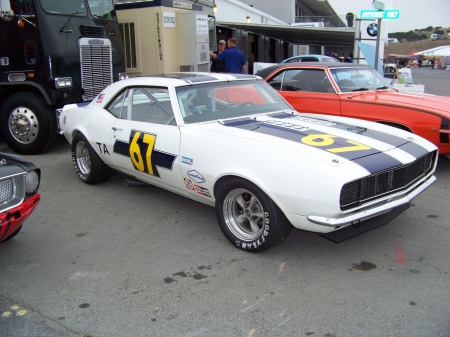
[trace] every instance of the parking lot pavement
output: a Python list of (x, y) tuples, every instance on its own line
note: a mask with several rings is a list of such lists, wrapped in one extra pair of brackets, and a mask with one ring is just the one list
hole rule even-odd
[(447, 300), (450, 294), (448, 279), (450, 249), (448, 245), (450, 162), (442, 160), (437, 171), (438, 180), (414, 201), (411, 208), (387, 225), (340, 244), (335, 244), (315, 234), (296, 230), (279, 246), (263, 254), (249, 254), (233, 248), (219, 230), (213, 209), (157, 188), (148, 187), (126, 188), (119, 174), (104, 184), (89, 186), (79, 181), (72, 166), (68, 144), (60, 138), (55, 147), (45, 155), (25, 156), (43, 169), (40, 205), (26, 222), (23, 230), (15, 239), (0, 245), (0, 336), (224, 336), (448, 336), (450, 304)]
[(59, 322), (62, 318), (55, 320), (44, 316), (39, 312), (25, 306), (18, 304), (14, 301), (11, 300), (4, 295), (0, 294), (0, 337), (17, 336), (22, 336), (57, 337), (73, 337), (80, 336), (79, 332), (70, 331)]
[(441, 69), (435, 69), (433, 70), (429, 67), (422, 68), (411, 68), (412, 75), (414, 84), (424, 84), (425, 88), (425, 93), (433, 94), (435, 95), (450, 96), (450, 71), (445, 70)]

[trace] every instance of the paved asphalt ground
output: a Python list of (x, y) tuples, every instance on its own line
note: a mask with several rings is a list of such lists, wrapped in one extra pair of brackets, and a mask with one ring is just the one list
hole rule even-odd
[[(157, 188), (124, 186), (120, 174), (103, 184), (92, 186), (85, 185), (77, 177), (72, 166), (69, 145), (61, 138), (49, 152), (38, 156), (24, 156), (42, 168), (41, 201), (16, 238), (0, 245), (0, 337), (70, 337), (181, 336), (185, 337), (234, 336), (244, 337), (281, 336), (450, 337), (450, 252), (449, 237), (450, 161), (440, 160), (436, 175), (438, 180), (414, 201), (411, 208), (387, 225), (342, 243), (335, 244), (315, 234), (296, 230), (279, 246), (263, 254), (251, 254), (236, 249), (225, 240), (217, 225), (213, 209)], [(450, 70), (413, 69), (413, 83), (425, 84), (425, 92), (450, 96)], [(0, 151), (10, 151), (4, 144), (0, 144)]]

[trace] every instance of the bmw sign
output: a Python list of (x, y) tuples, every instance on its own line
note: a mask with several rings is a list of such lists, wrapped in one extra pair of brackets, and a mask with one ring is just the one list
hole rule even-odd
[(367, 26), (367, 31), (368, 35), (373, 37), (377, 36), (378, 29), (378, 25), (376, 23), (372, 23)]

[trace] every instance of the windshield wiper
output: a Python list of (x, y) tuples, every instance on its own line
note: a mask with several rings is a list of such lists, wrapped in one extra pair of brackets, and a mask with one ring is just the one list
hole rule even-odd
[(61, 29), (60, 28), (60, 32), (65, 33), (73, 33), (73, 30), (69, 29), (66, 29), (66, 27), (69, 23), (72, 17), (76, 14), (82, 13), (84, 12), (79, 11), (75, 11), (77, 12), (69, 13), (69, 15), (70, 15), (68, 19)]
[(97, 14), (93, 14), (93, 17), (101, 19), (105, 24), (105, 25), (108, 29), (109, 31), (109, 35), (117, 35), (117, 34), (114, 30), (109, 24), (106, 19), (102, 16)]
[(388, 89), (391, 87), (385, 86), (380, 86), (382, 87), (377, 87), (376, 90), (383, 90)]
[(351, 90), (351, 92), (364, 91), (368, 91), (369, 89), (365, 87), (360, 87), (362, 88), (356, 88), (358, 89)]

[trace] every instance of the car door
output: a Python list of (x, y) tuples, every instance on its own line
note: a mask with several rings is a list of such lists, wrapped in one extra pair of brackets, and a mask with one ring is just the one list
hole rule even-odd
[(273, 87), (299, 112), (322, 113), (336, 115), (340, 115), (340, 102), (339, 97), (332, 86), (326, 73), (323, 69), (296, 68), (294, 69), (286, 69), (270, 79), (268, 83)]
[(344, 69), (333, 71), (333, 75), (336, 79), (338, 84), (342, 81), (350, 82), (348, 91), (354, 88), (367, 88), (367, 91), (351, 91), (341, 95), (341, 106), (342, 116), (367, 120), (375, 122), (387, 122), (400, 121), (401, 124), (408, 125), (409, 120), (414, 119), (412, 109), (409, 114), (405, 116), (404, 110), (390, 107), (389, 104), (383, 103), (383, 99), (384, 91), (376, 91), (375, 88), (379, 88), (385, 85), (379, 78), (372, 76), (371, 70), (357, 69), (350, 71)]
[(155, 87), (137, 87), (126, 89), (121, 107), (120, 117), (114, 123), (112, 141), (113, 154), (118, 170), (136, 178), (177, 193), (186, 193), (185, 185), (180, 173), (179, 164), (179, 154), (180, 132), (176, 124), (167, 88)]

